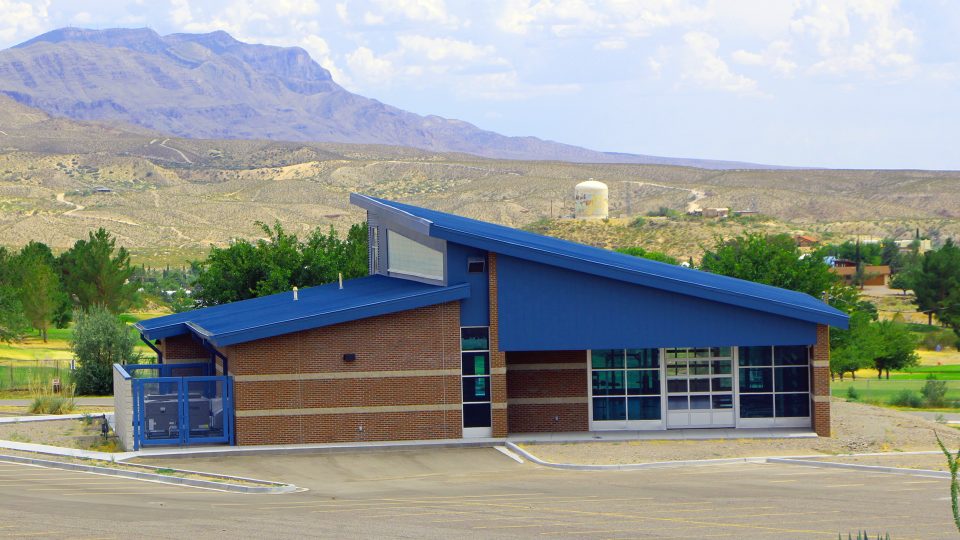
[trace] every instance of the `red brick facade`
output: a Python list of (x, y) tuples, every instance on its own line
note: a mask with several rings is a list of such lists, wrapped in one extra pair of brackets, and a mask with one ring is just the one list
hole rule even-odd
[(817, 328), (817, 342), (813, 348), (813, 355), (811, 371), (811, 392), (813, 403), (811, 413), (812, 427), (819, 437), (831, 437), (830, 400), (830, 373), (829, 362), (830, 358), (829, 327), (821, 324)]
[(182, 335), (163, 339), (158, 347), (163, 355), (164, 362), (172, 363), (192, 361), (209, 361), (210, 353), (205, 350), (198, 340), (194, 339), (191, 335)]
[[(462, 436), (459, 334), (459, 303), (432, 306), (264, 339), (228, 347), (226, 351), (234, 378), (237, 443), (243, 445), (458, 438)], [(356, 360), (345, 361), (343, 355), (356, 354)]]
[(589, 424), (586, 351), (549, 351), (545, 352), (510, 352), (506, 354), (508, 418), (510, 433), (587, 431)]
[(497, 261), (495, 253), (489, 253), (488, 257), (489, 301), (489, 326), (492, 411), (492, 437), (505, 437), (509, 431), (507, 409), (507, 399), (506, 364), (505, 353), (500, 351), (498, 334), (499, 326), (499, 315), (497, 293), (498, 289), (497, 276)]

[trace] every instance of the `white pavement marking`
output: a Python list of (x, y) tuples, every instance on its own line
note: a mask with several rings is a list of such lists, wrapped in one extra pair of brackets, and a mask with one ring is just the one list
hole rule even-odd
[(501, 446), (495, 446), (494, 448), (498, 451), (514, 460), (522, 465), (525, 462), (520, 456), (505, 447)]

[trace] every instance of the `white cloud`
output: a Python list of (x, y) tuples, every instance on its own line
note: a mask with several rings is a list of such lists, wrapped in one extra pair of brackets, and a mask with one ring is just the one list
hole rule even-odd
[(611, 38), (599, 42), (594, 45), (594, 50), (606, 50), (610, 51), (615, 50), (621, 50), (625, 49), (628, 45), (627, 41), (621, 38)]
[(476, 75), (464, 78), (458, 85), (457, 92), (459, 96), (471, 99), (478, 99), (498, 101), (522, 100), (553, 95), (566, 95), (578, 93), (583, 89), (579, 84), (533, 84), (522, 82), (515, 70), (501, 72)]
[(457, 26), (460, 22), (458, 18), (449, 13), (444, 0), (374, 0), (384, 13), (399, 15), (411, 21), (422, 22), (438, 23), (450, 26)]
[(377, 84), (385, 84), (390, 82), (394, 75), (394, 67), (391, 61), (381, 57), (377, 57), (372, 50), (365, 46), (361, 46), (347, 55), (347, 64), (352, 74), (357, 76), (370, 83)]
[(12, 0), (0, 0), (0, 40), (7, 42), (27, 38), (47, 28), (49, 0), (45, 0), (37, 2), (24, 2)]
[(368, 25), (379, 25), (384, 24), (385, 20), (384, 16), (375, 14), (369, 11), (364, 13), (364, 23)]
[(788, 41), (782, 40), (777, 40), (769, 44), (766, 49), (759, 53), (750, 52), (742, 49), (735, 51), (732, 55), (732, 59), (741, 64), (746, 65), (768, 67), (776, 73), (782, 76), (791, 76), (797, 70), (797, 64), (788, 57), (791, 53), (792, 49), (791, 45)]
[(315, 61), (330, 72), (332, 77), (335, 82), (341, 85), (348, 85), (352, 82), (347, 75), (337, 66), (332, 56), (330, 48), (326, 40), (316, 35), (309, 35), (301, 40), (300, 44), (310, 55)]
[(336, 3), (335, 6), (335, 10), (339, 19), (344, 23), (349, 23), (349, 17), (347, 5), (346, 3)]
[(450, 38), (435, 38), (419, 35), (402, 35), (397, 38), (399, 46), (398, 55), (420, 55), (432, 62), (454, 61), (458, 63), (465, 62), (474, 62), (481, 60), (493, 58), (496, 52), (494, 47), (477, 45), (471, 42), (457, 40)]
[(713, 17), (709, 3), (706, 7), (683, 0), (648, 0), (641, 2), (633, 0), (609, 0), (605, 2), (589, 2), (585, 0), (508, 0), (503, 6), (496, 24), (502, 31), (520, 35), (547, 30), (555, 36), (564, 37), (583, 35), (602, 35), (618, 32), (631, 36), (647, 36), (657, 29), (675, 26), (688, 26), (703, 22)]
[(81, 25), (88, 25), (92, 20), (92, 15), (88, 12), (82, 11), (75, 14), (71, 19), (74, 24)]
[(757, 94), (757, 81), (732, 72), (727, 64), (718, 54), (720, 44), (716, 37), (704, 32), (687, 32), (682, 38), (686, 46), (686, 60), (682, 77), (705, 88), (726, 91), (741, 94)]

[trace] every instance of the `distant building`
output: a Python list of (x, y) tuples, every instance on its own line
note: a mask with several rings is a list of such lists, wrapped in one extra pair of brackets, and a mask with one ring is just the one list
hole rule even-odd
[(932, 241), (929, 239), (906, 239), (902, 240), (896, 240), (895, 243), (897, 245), (901, 252), (907, 252), (912, 251), (914, 242), (917, 242), (918, 253), (922, 254), (932, 249)]
[(702, 213), (703, 217), (708, 218), (725, 218), (729, 216), (729, 208), (707, 208), (703, 209)]
[(794, 237), (797, 247), (811, 247), (819, 243), (818, 239), (814, 237), (806, 235), (797, 235)]
[[(876, 286), (883, 286), (888, 285), (889, 279), (891, 272), (890, 267), (886, 265), (867, 265), (863, 267), (863, 285)], [(857, 274), (857, 268), (855, 264), (852, 266), (835, 266), (831, 268), (831, 272), (841, 277), (846, 285), (853, 285)]]

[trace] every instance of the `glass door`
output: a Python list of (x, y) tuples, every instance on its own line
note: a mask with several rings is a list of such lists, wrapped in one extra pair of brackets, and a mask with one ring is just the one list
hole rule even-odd
[(664, 349), (665, 361), (667, 404), (667, 428), (704, 427), (734, 427), (735, 423), (733, 391), (733, 356), (731, 347), (707, 347), (703, 348), (680, 348)]

